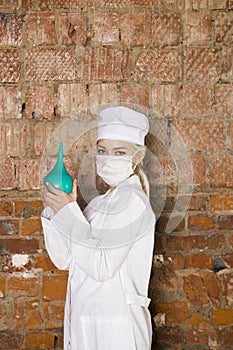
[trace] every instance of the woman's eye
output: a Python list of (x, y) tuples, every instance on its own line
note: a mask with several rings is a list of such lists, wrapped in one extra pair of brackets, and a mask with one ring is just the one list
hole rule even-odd
[(98, 149), (97, 152), (99, 154), (104, 154), (105, 152), (106, 151), (102, 149)]
[(121, 156), (126, 154), (124, 153), (126, 152), (120, 151), (118, 151), (114, 154), (119, 155)]

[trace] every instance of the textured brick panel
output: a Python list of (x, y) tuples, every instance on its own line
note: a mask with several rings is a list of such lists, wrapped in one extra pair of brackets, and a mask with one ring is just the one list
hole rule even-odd
[(34, 152), (36, 156), (42, 155), (45, 149), (46, 145), (46, 144), (50, 138), (54, 129), (54, 127), (52, 123), (37, 123), (34, 130)]
[(20, 349), (22, 346), (23, 339), (23, 335), (19, 334), (18, 335), (15, 331), (13, 332), (1, 333), (1, 337), (0, 335), (1, 341), (0, 348), (1, 350), (16, 349)]
[(221, 70), (221, 78), (225, 81), (232, 81), (233, 79), (233, 48), (231, 47), (226, 47), (222, 46), (222, 58), (220, 66)]
[(129, 84), (131, 83), (127, 84), (122, 84), (120, 88), (120, 101), (124, 103), (128, 103), (137, 105), (142, 106), (149, 107), (149, 87), (144, 85), (134, 84)]
[(102, 8), (111, 8), (109, 9), (116, 8), (114, 9), (121, 8), (131, 9), (134, 8), (153, 8), (155, 5), (157, 9), (156, 2), (149, 0), (100, 0), (99, 3), (99, 7)]
[(40, 173), (40, 159), (27, 159), (25, 158), (20, 160), (19, 169), (19, 189), (21, 190), (38, 189), (40, 185), (40, 181), (39, 177)]
[(199, 1), (195, 0), (185, 0), (185, 8), (186, 10), (197, 11), (210, 9), (211, 10), (222, 9), (226, 9), (227, 7), (227, 0), (203, 0)]
[(78, 64), (78, 68), (77, 77), (79, 79), (88, 81), (92, 80), (113, 81), (120, 81), (129, 80), (132, 68), (132, 52), (126, 49), (124, 50), (108, 48), (88, 48), (84, 50), (83, 56), (79, 58)]
[[(29, 239), (27, 240), (23, 239), (19, 239), (15, 238), (17, 239), (1, 239), (0, 241), (0, 245), (1, 255), (2, 253), (13, 254), (30, 254), (37, 253), (39, 248), (39, 241), (36, 239)], [(24, 289), (24, 285), (23, 281), (17, 278), (15, 279), (10, 279), (12, 283), (8, 284), (8, 293), (13, 294), (16, 295), (16, 294), (20, 294), (20, 287), (21, 285), (23, 290)], [(27, 287), (25, 285), (25, 293), (27, 293), (23, 295), (31, 295), (30, 291), (26, 291)], [(27, 282), (31, 285), (29, 279)], [(38, 294), (37, 293), (36, 291), (33, 295), (34, 295)], [(10, 293), (10, 289), (12, 289), (12, 293)], [(32, 286), (32, 287), (34, 291), (34, 287)]]
[(208, 81), (212, 82), (218, 80), (220, 75), (219, 68), (219, 54), (218, 50), (214, 49), (189, 49), (184, 52), (183, 65), (183, 76), (184, 80), (199, 81)]
[(55, 18), (53, 12), (28, 12), (25, 18), (26, 23), (27, 43), (31, 45), (52, 45), (56, 44)]
[(26, 67), (26, 76), (27, 80), (32, 81), (47, 80), (73, 80), (75, 77), (75, 51), (72, 49), (34, 49), (30, 50), (27, 50), (25, 59)]
[(215, 86), (215, 111), (217, 115), (224, 116), (233, 116), (233, 84), (218, 84), (216, 85)]
[(0, 159), (0, 165), (1, 169), (0, 176), (0, 189), (12, 189), (16, 187), (15, 169), (13, 160), (10, 158), (9, 158), (5, 160)]
[(210, 209), (214, 211), (227, 211), (232, 210), (233, 206), (233, 195), (231, 194), (228, 194), (224, 195), (211, 195), (210, 198)]
[(228, 45), (232, 45), (233, 43), (233, 13), (229, 12), (230, 13), (220, 13), (216, 16), (215, 23), (215, 28), (216, 42), (219, 44)]
[(26, 116), (27, 119), (35, 119), (39, 120), (44, 118), (50, 120), (54, 118), (54, 87), (49, 85), (44, 85), (46, 86), (28, 86), (25, 100)]
[(187, 116), (203, 116), (211, 114), (212, 106), (212, 94), (211, 87), (205, 84), (185, 84), (183, 85), (182, 94), (182, 109), (181, 111), (182, 115)]
[(157, 312), (166, 314), (166, 325), (177, 325), (183, 323), (187, 320), (188, 316), (188, 307), (187, 303), (183, 302), (172, 302), (170, 303), (158, 303), (156, 308)]
[(179, 115), (180, 113), (180, 102), (181, 104), (180, 96), (180, 92), (181, 86), (177, 84), (168, 84), (164, 85), (152, 86), (152, 109), (160, 114), (165, 117), (174, 117)]
[(0, 16), (0, 45), (7, 45), (18, 46), (21, 44), (22, 40), (22, 35), (23, 19), (21, 16), (17, 16), (14, 14), (5, 14), (1, 13)]
[(22, 116), (22, 108), (21, 93), (17, 87), (12, 86), (8, 86), (6, 87), (0, 87), (0, 118), (2, 119), (6, 119), (21, 118)]
[(115, 83), (105, 83), (103, 84), (90, 84), (88, 94), (89, 92), (89, 102), (90, 106), (99, 105), (103, 104), (114, 103), (118, 101), (117, 92), (117, 84)]
[(64, 9), (75, 8), (79, 8), (84, 9), (88, 8), (95, 7), (95, 0), (67, 0), (38, 0), (38, 7), (42, 9), (49, 9), (56, 8), (60, 9), (60, 8)]
[(67, 281), (67, 276), (45, 276), (43, 279), (43, 300), (47, 301), (60, 300), (64, 300), (66, 295)]
[(233, 9), (233, 0), (229, 0), (229, 9)]
[(137, 81), (143, 79), (149, 82), (172, 82), (176, 81), (179, 77), (179, 65), (178, 52), (175, 50), (167, 51), (169, 50), (162, 50), (157, 53), (152, 50), (142, 50), (139, 54), (136, 61), (134, 73), (134, 80)]
[(149, 14), (141, 13), (136, 13), (134, 14), (125, 14), (121, 15), (121, 27), (120, 25), (121, 31), (121, 40), (123, 45), (136, 46), (144, 45), (148, 45), (150, 41), (150, 18)]
[(204, 45), (209, 43), (211, 39), (212, 22), (211, 21), (211, 14), (206, 12), (204, 13), (200, 13), (188, 12), (183, 15), (184, 40), (185, 45), (189, 46), (190, 45)]
[(207, 184), (207, 161), (205, 156), (203, 155), (191, 155), (191, 159), (193, 168), (193, 184), (198, 185), (203, 185)]
[(211, 159), (210, 168), (210, 173), (211, 185), (213, 186), (232, 187), (233, 185), (233, 156), (230, 154), (219, 154), (217, 155), (213, 155)]
[(114, 14), (103, 13), (105, 14), (99, 13), (96, 13), (92, 14), (90, 19), (91, 23), (91, 27), (93, 31), (94, 32), (92, 41), (95, 42), (99, 42), (105, 44), (111, 44), (119, 41), (119, 21), (118, 14), (112, 13)]
[(4, 83), (8, 82), (11, 83), (18, 82), (18, 81), (20, 77), (20, 69), (21, 65), (19, 59), (18, 50), (13, 50), (8, 49), (4, 50), (0, 50), (0, 82)]
[(58, 115), (62, 117), (66, 117), (79, 112), (86, 109), (87, 105), (86, 86), (85, 84), (59, 84), (58, 87)]
[(1, 123), (0, 126), (0, 155), (5, 156), (21, 156), (25, 155), (27, 150), (27, 146), (30, 142), (30, 138), (31, 134), (30, 125), (23, 124), (19, 122), (15, 122), (14, 124), (6, 123)]
[(77, 13), (66, 13), (64, 12), (59, 15), (59, 24), (58, 29), (59, 33), (58, 38), (59, 43), (63, 45), (70, 45), (74, 44), (79, 45), (83, 45), (86, 43), (87, 37), (87, 19), (86, 15)]
[(176, 127), (187, 146), (189, 150), (200, 151), (204, 151), (223, 150), (225, 142), (224, 128), (224, 124), (222, 120), (213, 119), (205, 120), (187, 119), (189, 120), (180, 120), (174, 123), (175, 129)]
[(54, 346), (54, 334), (50, 332), (32, 331), (34, 332), (27, 333), (25, 337), (25, 346), (30, 349), (35, 349), (35, 347), (38, 343), (40, 345), (40, 349), (52, 349)]
[(167, 13), (161, 14), (154, 14), (152, 17), (152, 44), (156, 46), (177, 45), (180, 43), (180, 15), (178, 14), (173, 14)]

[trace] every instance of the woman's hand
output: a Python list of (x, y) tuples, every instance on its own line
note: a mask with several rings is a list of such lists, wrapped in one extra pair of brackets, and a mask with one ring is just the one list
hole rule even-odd
[(69, 203), (76, 201), (77, 197), (77, 182), (74, 178), (72, 192), (69, 194), (61, 190), (56, 189), (52, 184), (48, 183), (47, 182), (47, 186), (53, 191), (53, 193), (49, 192), (45, 185), (43, 183), (42, 188), (42, 196), (45, 203), (54, 210), (55, 214), (56, 213)]

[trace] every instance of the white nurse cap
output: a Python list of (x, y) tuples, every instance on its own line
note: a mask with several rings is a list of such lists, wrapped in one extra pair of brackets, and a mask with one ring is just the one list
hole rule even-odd
[(149, 123), (147, 117), (143, 114), (131, 109), (127, 108), (123, 106), (115, 106), (106, 108), (100, 112), (99, 123), (97, 133), (97, 141), (100, 139), (107, 139), (120, 140), (129, 142), (141, 145), (144, 145), (144, 139), (149, 129)]

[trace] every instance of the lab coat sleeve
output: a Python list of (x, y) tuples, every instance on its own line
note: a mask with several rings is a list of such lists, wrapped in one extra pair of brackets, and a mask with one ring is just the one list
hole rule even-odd
[(98, 281), (103, 281), (111, 278), (121, 265), (127, 256), (130, 249), (133, 246), (129, 244), (124, 246), (112, 248), (105, 248), (101, 247), (102, 242), (100, 242), (98, 238), (93, 235), (92, 228), (76, 202), (72, 202), (63, 207), (57, 214), (52, 217), (51, 222), (66, 242), (66, 246), (69, 247), (70, 254), (79, 267), (89, 276)]
[(50, 258), (56, 267), (61, 270), (68, 270), (70, 262), (71, 255), (70, 254), (70, 250), (67, 244), (67, 240), (65, 240), (63, 235), (57, 230), (51, 222), (51, 218), (55, 215), (50, 207), (46, 207), (41, 214), (41, 218), (44, 235), (45, 243), (46, 248), (50, 257)]

